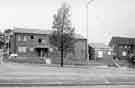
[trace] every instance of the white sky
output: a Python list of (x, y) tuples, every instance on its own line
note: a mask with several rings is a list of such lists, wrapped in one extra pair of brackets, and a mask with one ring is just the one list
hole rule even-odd
[[(72, 15), (71, 18), (72, 22), (76, 29), (76, 32), (80, 33), (84, 36), (86, 36), (86, 4), (87, 0), (0, 0), (0, 28), (3, 32), (4, 29), (16, 27), (35, 28), (47, 29), (51, 29), (53, 19), (52, 17), (54, 13), (58, 10), (56, 9), (60, 7), (62, 2), (66, 1), (67, 2), (71, 5), (71, 11)], [(89, 38), (89, 42), (102, 42), (107, 44), (110, 40), (112, 36), (120, 36), (135, 37), (135, 0), (94, 0), (89, 6), (89, 32), (88, 30)]]

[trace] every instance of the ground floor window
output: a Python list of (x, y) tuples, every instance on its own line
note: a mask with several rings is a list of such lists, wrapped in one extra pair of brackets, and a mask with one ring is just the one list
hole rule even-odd
[(108, 51), (108, 55), (111, 55), (111, 51)]
[(28, 49), (31, 51), (29, 52), (33, 52), (34, 50), (34, 48), (32, 47)]
[(53, 48), (49, 48), (49, 52), (53, 52)]
[(122, 56), (127, 56), (127, 52), (125, 51), (123, 51), (122, 54)]
[(98, 57), (101, 58), (103, 57), (103, 51), (98, 51)]
[(26, 53), (27, 49), (27, 47), (21, 46), (18, 47), (18, 52), (22, 53)]

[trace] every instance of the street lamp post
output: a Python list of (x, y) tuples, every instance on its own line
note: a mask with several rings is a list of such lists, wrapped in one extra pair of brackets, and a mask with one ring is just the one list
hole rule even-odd
[(91, 2), (95, 1), (93, 0), (89, 0), (91, 1), (87, 1), (86, 6), (86, 33), (87, 43), (86, 47), (87, 46), (86, 50), (87, 52), (87, 56), (86, 54), (87, 58), (89, 64), (89, 54), (88, 41), (88, 37), (89, 39), (88, 34), (88, 29), (89, 31), (88, 26), (88, 14), (89, 16), (88, 12), (89, 4), (91, 4)]

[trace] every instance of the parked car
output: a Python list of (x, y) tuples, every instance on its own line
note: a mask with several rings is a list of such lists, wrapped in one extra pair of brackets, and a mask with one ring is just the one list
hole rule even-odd
[(129, 55), (129, 61), (133, 63), (135, 63), (135, 53), (134, 55), (133, 53)]
[(9, 59), (14, 58), (15, 58), (19, 55), (15, 54), (10, 54)]

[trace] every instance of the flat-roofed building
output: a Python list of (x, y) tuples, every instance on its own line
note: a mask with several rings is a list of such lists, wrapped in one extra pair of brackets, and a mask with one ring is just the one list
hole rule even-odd
[(110, 46), (109, 48), (109, 46), (102, 43), (90, 43), (89, 46), (89, 51), (90, 59), (98, 59), (103, 58), (108, 55), (112, 55), (112, 50)]
[(113, 55), (118, 58), (121, 59), (128, 59), (130, 54), (135, 53), (135, 38), (121, 37), (112, 37), (111, 42), (110, 40), (109, 46), (112, 47), (113, 51)]

